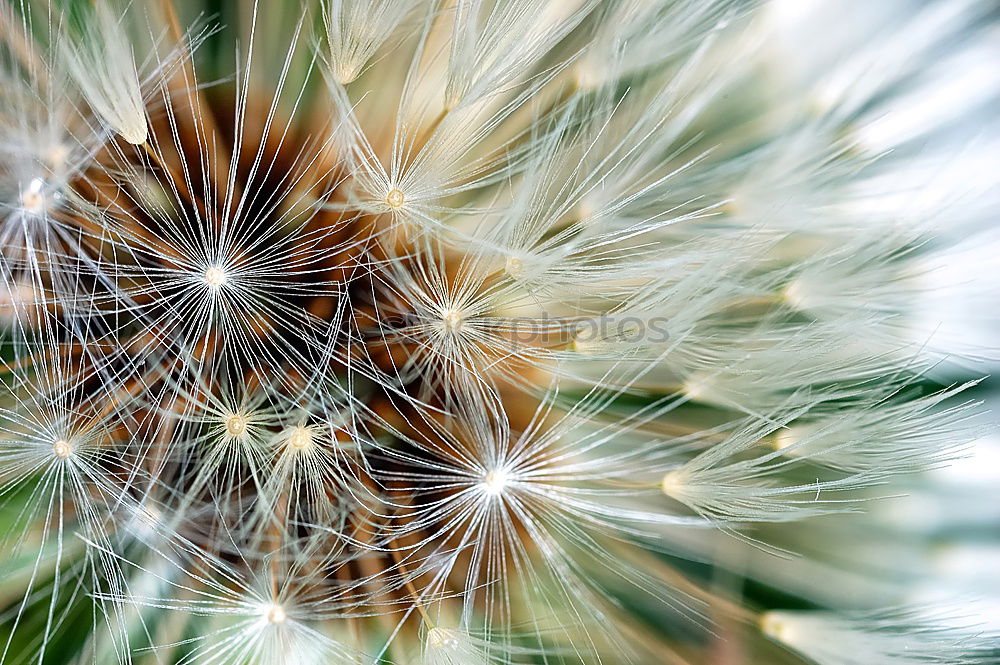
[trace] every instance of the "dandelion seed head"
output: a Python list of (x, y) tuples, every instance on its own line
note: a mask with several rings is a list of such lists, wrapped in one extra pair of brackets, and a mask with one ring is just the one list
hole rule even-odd
[[(238, 3), (204, 23), (198, 0), (150, 2), (24, 0), (0, 13), (0, 198), (13, 214), (2, 215), (0, 318), (9, 347), (0, 384), (0, 496), (17, 497), (17, 528), (0, 538), (1, 551), (38, 549), (37, 574), (12, 609), (10, 650), (37, 645), (24, 661), (58, 656), (56, 627), (77, 625), (78, 601), (92, 600), (107, 626), (88, 637), (89, 652), (142, 659), (163, 641), (198, 663), (417, 662), (434, 665), (534, 662), (648, 662), (670, 649), (696, 664), (718, 656), (717, 627), (743, 621), (733, 653), (762, 654), (768, 636), (824, 665), (843, 665), (841, 638), (853, 639), (864, 663), (911, 663), (906, 625), (759, 608), (748, 598), (725, 598), (678, 562), (715, 560), (723, 534), (754, 577), (814, 607), (833, 610), (846, 592), (811, 572), (848, 561), (854, 508), (896, 477), (950, 460), (968, 413), (942, 405), (968, 386), (926, 398), (924, 352), (898, 346), (913, 317), (914, 285), (941, 244), (931, 236), (928, 206), (905, 199), (939, 171), (913, 159), (969, 124), (958, 105), (947, 103), (949, 124), (924, 135), (924, 83), (940, 74), (919, 51), (944, 54), (982, 13), (972, 0), (932, 0), (915, 27), (877, 31), (878, 49), (859, 44), (860, 73), (808, 48), (800, 79), (777, 59), (757, 2), (743, 0), (322, 0), (305, 14), (286, 3)], [(938, 190), (932, 198), (969, 234), (983, 213)], [(977, 109), (1000, 93), (988, 67), (974, 77)], [(792, 566), (763, 556), (817, 540)], [(844, 513), (829, 534), (807, 519)], [(159, 628), (131, 652), (148, 616)], [(171, 610), (216, 620), (161, 621)]]

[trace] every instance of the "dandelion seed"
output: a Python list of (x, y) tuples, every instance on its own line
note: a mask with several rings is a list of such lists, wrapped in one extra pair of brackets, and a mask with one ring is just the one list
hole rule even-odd
[(71, 154), (71, 150), (69, 146), (60, 144), (51, 146), (43, 152), (45, 161), (52, 171), (59, 174), (64, 172), (68, 160)]
[(123, 29), (121, 16), (116, 16), (110, 2), (102, 0), (93, 5), (87, 25), (90, 34), (68, 37), (64, 43), (64, 61), (84, 96), (97, 113), (128, 142), (137, 145), (145, 142), (148, 135), (147, 123), (141, 91), (130, 45)]
[(760, 622), (762, 631), (772, 638), (805, 655), (820, 665), (859, 665), (872, 662), (900, 665), (924, 663), (987, 663), (991, 653), (988, 643), (974, 628), (935, 627), (928, 618), (922, 618), (911, 611), (887, 610), (880, 612), (854, 613), (839, 615), (827, 612), (778, 611), (765, 613)]
[(802, 429), (792, 426), (779, 429), (774, 435), (771, 441), (773, 446), (777, 450), (784, 450), (795, 445), (798, 442), (802, 440)]
[(488, 665), (498, 660), (489, 657), (485, 650), (491, 646), (488, 641), (477, 638), (460, 629), (446, 628), (435, 626), (427, 631), (423, 644), (422, 663), (429, 665)]
[(683, 382), (683, 393), (693, 400), (699, 401), (703, 400), (708, 401), (712, 400), (718, 393), (714, 390), (712, 377), (702, 374), (694, 373)]
[(809, 309), (809, 298), (808, 287), (801, 281), (793, 281), (784, 289), (783, 294), (787, 302), (793, 307), (797, 309)]
[(126, 520), (126, 527), (130, 532), (134, 533), (139, 540), (145, 542), (153, 542), (164, 523), (164, 516), (161, 510), (154, 506), (140, 506), (135, 506), (130, 519)]
[(338, 82), (343, 85), (353, 82), (361, 73), (369, 61), (390, 39), (393, 33), (418, 4), (400, 0), (323, 0), (323, 15), (332, 68)]

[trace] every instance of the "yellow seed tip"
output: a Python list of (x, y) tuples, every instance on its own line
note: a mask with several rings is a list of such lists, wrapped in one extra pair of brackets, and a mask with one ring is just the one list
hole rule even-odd
[(496, 496), (502, 493), (506, 487), (509, 479), (507, 472), (503, 469), (497, 469), (486, 474), (483, 479), (483, 486), (486, 492), (491, 495)]
[(392, 189), (387, 195), (385, 201), (390, 208), (397, 209), (403, 206), (405, 202), (405, 193), (398, 189)]
[(781, 617), (772, 612), (766, 612), (758, 618), (758, 624), (761, 631), (766, 635), (780, 641), (787, 642), (791, 628), (787, 622), (782, 620)]
[(666, 495), (676, 499), (682, 494), (683, 482), (683, 476), (681, 470), (674, 470), (664, 474), (661, 483), (661, 491)]
[(512, 279), (518, 279), (524, 275), (524, 267), (523, 260), (517, 257), (507, 257), (505, 265), (505, 271)]
[(455, 309), (444, 311), (442, 315), (442, 320), (446, 330), (453, 331), (458, 331), (461, 327), (465, 318), (462, 313)]
[(64, 459), (69, 457), (72, 453), (72, 447), (70, 443), (63, 439), (59, 439), (53, 443), (53, 453), (58, 457)]
[(249, 425), (249, 418), (244, 414), (232, 414), (226, 418), (224, 422), (227, 434), (231, 437), (240, 437), (247, 433)]
[(430, 629), (427, 634), (426, 639), (427, 646), (432, 649), (455, 649), (458, 645), (458, 641), (451, 630), (436, 627)]
[(265, 608), (265, 617), (268, 622), (274, 625), (284, 624), (287, 618), (287, 613), (281, 605), (277, 604), (271, 604)]
[(218, 266), (208, 267), (203, 276), (204, 281), (211, 287), (216, 288), (220, 288), (228, 282), (228, 277), (224, 270)]
[(776, 431), (771, 438), (771, 444), (774, 449), (778, 451), (782, 450), (791, 446), (798, 442), (798, 437), (790, 428), (786, 427)]
[(309, 447), (313, 441), (313, 434), (311, 430), (305, 427), (298, 426), (291, 429), (288, 434), (288, 443), (292, 448), (301, 449)]
[(144, 118), (138, 119), (119, 128), (119, 134), (129, 143), (135, 145), (141, 145), (145, 143), (148, 137), (148, 129)]

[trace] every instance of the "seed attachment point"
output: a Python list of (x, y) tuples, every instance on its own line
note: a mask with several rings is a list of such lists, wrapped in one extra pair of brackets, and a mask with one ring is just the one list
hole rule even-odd
[(226, 434), (229, 438), (236, 438), (244, 436), (248, 433), (250, 423), (250, 419), (246, 414), (240, 413), (236, 413), (228, 416), (224, 419), (224, 423)]
[(385, 203), (392, 209), (397, 209), (403, 206), (405, 202), (405, 195), (403, 191), (393, 188), (386, 196)]
[(683, 473), (679, 470), (673, 470), (665, 474), (662, 479), (660, 489), (666, 495), (672, 498), (677, 499), (684, 494), (684, 480)]
[(441, 316), (443, 325), (446, 331), (451, 332), (458, 332), (462, 326), (465, 318), (462, 312), (456, 309), (450, 309), (443, 311)]
[(146, 142), (148, 135), (148, 127), (144, 117), (138, 114), (123, 119), (120, 127), (115, 128), (126, 142), (135, 145), (141, 145)]
[(505, 264), (505, 273), (511, 278), (515, 280), (519, 279), (524, 276), (525, 272), (524, 261), (518, 257), (507, 257)]
[(229, 282), (228, 276), (224, 270), (218, 266), (214, 266), (207, 268), (203, 275), (203, 279), (207, 285), (214, 289), (219, 289)]
[(788, 621), (784, 620), (781, 616), (773, 612), (767, 612), (762, 615), (759, 620), (759, 625), (762, 632), (767, 635), (781, 642), (788, 642), (792, 629)]
[(42, 179), (38, 178), (34, 178), (20, 195), (20, 207), (27, 212), (36, 215), (43, 213), (47, 206), (47, 201), (44, 189), (44, 183)]
[(311, 447), (314, 439), (313, 432), (309, 427), (297, 426), (288, 430), (287, 437), (287, 443), (292, 449), (303, 450)]
[(498, 496), (503, 493), (510, 480), (510, 477), (507, 471), (503, 469), (496, 469), (485, 474), (482, 481), (483, 490), (487, 495), (494, 496)]
[(285, 623), (287, 619), (287, 614), (283, 607), (279, 604), (274, 603), (267, 605), (262, 608), (262, 613), (267, 622), (273, 625), (281, 625)]
[(428, 648), (434, 650), (457, 650), (461, 644), (452, 630), (438, 627), (434, 627), (429, 630), (426, 636), (426, 643)]

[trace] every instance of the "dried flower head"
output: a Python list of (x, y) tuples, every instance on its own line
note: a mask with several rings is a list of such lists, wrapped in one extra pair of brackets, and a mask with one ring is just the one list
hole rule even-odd
[[(802, 51), (782, 41), (791, 0), (310, 0), (212, 3), (195, 0), (0, 0), (0, 550), (0, 665), (59, 663), (213, 665), (616, 663), (861, 665), (994, 662), (987, 631), (935, 625), (943, 615), (903, 608), (918, 565), (885, 584), (866, 547), (874, 511), (915, 475), (953, 460), (978, 436), (975, 369), (977, 349), (937, 339), (920, 309), (928, 264), (949, 241), (943, 224), (961, 216), (969, 241), (986, 206), (968, 191), (915, 207), (904, 198), (944, 178), (940, 163), (961, 164), (964, 140), (996, 129), (979, 111), (1000, 96), (998, 70), (980, 67), (976, 94), (915, 119), (905, 114), (952, 74), (996, 57), (994, 12), (975, 0), (904, 1)], [(926, 550), (900, 529), (897, 540), (913, 557)], [(834, 590), (836, 574), (862, 582)]]

